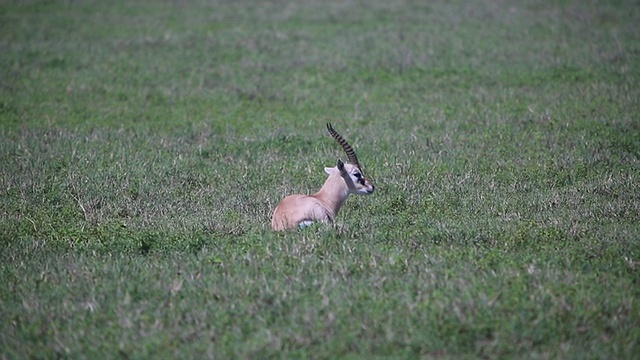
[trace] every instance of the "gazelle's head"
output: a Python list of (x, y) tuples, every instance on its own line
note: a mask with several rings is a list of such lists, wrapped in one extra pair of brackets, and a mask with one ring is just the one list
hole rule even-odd
[(338, 158), (336, 167), (330, 168), (325, 168), (325, 170), (328, 174), (332, 174), (333, 171), (339, 171), (341, 176), (347, 185), (350, 193), (357, 194), (363, 194), (367, 195), (373, 193), (375, 186), (365, 177), (354, 150), (352, 148), (343, 137), (334, 130), (330, 123), (327, 123), (327, 129), (330, 135), (343, 147), (348, 157), (348, 162), (344, 163)]

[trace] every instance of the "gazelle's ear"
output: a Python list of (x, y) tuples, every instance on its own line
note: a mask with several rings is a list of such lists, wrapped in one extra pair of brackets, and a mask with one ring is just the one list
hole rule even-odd
[(339, 158), (337, 161), (337, 167), (341, 172), (344, 171), (344, 164)]
[(330, 175), (334, 169), (335, 168), (329, 167), (325, 167), (324, 170), (326, 173)]

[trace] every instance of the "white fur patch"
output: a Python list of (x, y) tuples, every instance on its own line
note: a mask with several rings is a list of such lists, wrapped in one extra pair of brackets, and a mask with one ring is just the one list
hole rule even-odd
[(306, 220), (301, 222), (297, 225), (301, 228), (305, 228), (312, 225), (315, 222), (308, 220)]

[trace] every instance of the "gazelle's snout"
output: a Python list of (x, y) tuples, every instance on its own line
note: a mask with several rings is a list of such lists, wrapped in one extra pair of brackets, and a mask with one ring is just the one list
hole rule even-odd
[(365, 183), (364, 194), (368, 195), (373, 193), (375, 189), (375, 186), (369, 182), (367, 180)]

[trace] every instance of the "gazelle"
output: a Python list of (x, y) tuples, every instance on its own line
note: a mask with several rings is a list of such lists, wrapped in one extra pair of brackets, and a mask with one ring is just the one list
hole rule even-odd
[(327, 129), (329, 133), (344, 149), (348, 157), (348, 162), (344, 163), (338, 158), (336, 167), (325, 167), (325, 171), (329, 176), (319, 191), (312, 195), (291, 195), (284, 198), (275, 209), (272, 218), (272, 229), (277, 230), (283, 230), (298, 227), (306, 227), (317, 221), (325, 223), (332, 223), (339, 210), (350, 194), (362, 194), (367, 195), (373, 193), (375, 187), (364, 175), (357, 159), (355, 152), (345, 139), (334, 130), (330, 123), (327, 123)]

